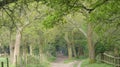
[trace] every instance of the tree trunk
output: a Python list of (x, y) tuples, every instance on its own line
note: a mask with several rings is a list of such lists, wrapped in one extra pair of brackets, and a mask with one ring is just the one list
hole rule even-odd
[(72, 31), (72, 42), (71, 40), (72, 44), (72, 48), (74, 57), (77, 57), (75, 46), (74, 41), (74, 31)]
[(27, 62), (27, 45), (26, 38), (24, 42), (25, 44), (23, 46), (23, 55), (25, 63), (26, 66)]
[(83, 47), (80, 47), (80, 55), (84, 55)]
[(39, 49), (40, 59), (40, 63), (42, 63), (44, 59), (43, 58), (43, 50), (41, 45)]
[(68, 52), (68, 56), (70, 60), (72, 57), (72, 45), (70, 41), (69, 42), (68, 33), (67, 31), (65, 34), (65, 39), (67, 43)]
[(75, 46), (72, 42), (72, 46), (73, 52), (74, 57), (77, 57)]
[(71, 59), (72, 57), (72, 48), (70, 43), (67, 43), (68, 53), (68, 58)]
[(11, 64), (13, 60), (14, 50), (14, 44), (13, 46), (14, 41), (10, 41), (10, 46), (9, 44), (10, 48), (10, 62)]
[(119, 57), (119, 50), (116, 46), (114, 49), (114, 53), (115, 57)]
[(46, 41), (44, 40), (42, 39), (44, 38), (40, 38), (39, 49), (40, 61), (40, 63), (46, 62), (47, 58), (46, 60), (46, 55), (45, 54), (47, 53), (44, 52), (45, 48)]
[(77, 50), (77, 57), (81, 56), (80, 55), (80, 47), (78, 47)]
[(32, 46), (32, 45), (28, 46), (30, 47), (30, 55), (34, 55), (33, 54), (32, 51), (33, 53)]
[(95, 50), (94, 46), (92, 42), (92, 33), (93, 35), (91, 24), (89, 22), (88, 27), (88, 34), (87, 32), (88, 37), (87, 35), (88, 45), (89, 55), (90, 63), (94, 63), (95, 61)]
[[(21, 36), (22, 36), (21, 33), (22, 29), (21, 28), (17, 30), (16, 37), (15, 45), (14, 50), (13, 65), (15, 65), (16, 61), (17, 59), (18, 61), (20, 48)], [(16, 57), (17, 57), (17, 58), (16, 59)]]
[(14, 42), (12, 39), (12, 31), (10, 29), (10, 35), (9, 33), (10, 38), (9, 45), (10, 50), (9, 48), (10, 54), (10, 62), (11, 64), (13, 60), (14, 48), (14, 44), (13, 46)]
[(45, 56), (43, 44), (40, 44), (39, 52), (40, 54), (40, 63), (46, 62), (47, 58), (46, 60), (46, 54)]

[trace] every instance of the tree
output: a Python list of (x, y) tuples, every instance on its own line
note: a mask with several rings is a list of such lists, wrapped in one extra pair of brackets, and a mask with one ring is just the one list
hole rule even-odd
[[(60, 0), (57, 0), (57, 1), (44, 1), (44, 3), (47, 3), (47, 5), (53, 8), (58, 11), (61, 9), (61, 10), (63, 10), (60, 16), (64, 16), (66, 14), (70, 13), (71, 12), (75, 10), (75, 8), (79, 8), (76, 10), (81, 9), (81, 11), (86, 16), (86, 18), (89, 18), (89, 16), (97, 8), (106, 3), (108, 0), (103, 0), (103, 1), (96, 1), (96, 2), (95, 1), (86, 2), (86, 1), (84, 1), (82, 2), (82, 1), (78, 1), (78, 0), (75, 1), (74, 0), (71, 1), (67, 0), (67, 1), (60, 1)], [(88, 24), (88, 28), (90, 28), (90, 29), (88, 29), (88, 31), (89, 33), (88, 33), (88, 45), (89, 45), (89, 47), (92, 47), (92, 48), (89, 48), (89, 52), (90, 52), (89, 54), (90, 62), (92, 63), (93, 62), (95, 61), (95, 53), (94, 52), (96, 51), (94, 49), (91, 49), (94, 48), (94, 44), (92, 44), (92, 39), (91, 39), (91, 36), (92, 36), (92, 30), (91, 30), (91, 26), (90, 25), (92, 25), (90, 23)], [(59, 5), (57, 7), (52, 5)], [(67, 7), (64, 9), (63, 7)], [(95, 2), (94, 4), (91, 3)], [(86, 4), (83, 4), (83, 3), (86, 3)], [(57, 9), (59, 7), (60, 9)], [(90, 54), (92, 52), (92, 54)], [(89, 5), (89, 4), (91, 4)], [(72, 7), (71, 6), (72, 5)], [(77, 4), (77, 5), (76, 4)], [(62, 6), (61, 6), (62, 5)], [(76, 5), (76, 6), (75, 5)], [(62, 8), (63, 8), (63, 9)], [(73, 9), (73, 10), (72, 10)], [(60, 13), (59, 13), (60, 14)], [(48, 23), (49, 24), (49, 23)]]
[[(26, 6), (22, 5), (20, 4), (22, 3), (18, 4), (22, 6), (18, 6), (18, 8), (15, 8), (13, 11), (14, 6), (17, 6), (14, 4), (3, 7), (3, 8), (6, 12), (8, 16), (10, 16), (11, 19), (13, 23), (16, 22), (15, 24), (16, 28), (17, 32), (16, 30), (16, 36), (15, 45), (14, 49), (15, 47), (14, 51), (14, 55), (13, 58), (14, 56), (13, 60), (13, 64), (15, 64), (16, 60), (16, 55), (18, 59), (19, 56), (20, 46), (20, 44), (22, 35), (22, 31), (23, 31), (25, 27), (27, 27), (30, 23), (35, 22), (35, 19), (40, 17), (37, 16), (39, 15), (40, 16), (38, 12), (37, 11), (31, 12), (33, 10), (37, 8), (34, 8), (35, 7), (31, 5), (29, 5), (29, 7), (34, 7), (32, 9), (29, 10), (27, 6), (25, 5)], [(35, 5), (37, 4), (35, 3), (31, 3)], [(12, 14), (12, 18), (11, 16)]]
[(72, 45), (69, 39), (69, 37), (68, 32), (65, 32), (65, 37), (64, 37), (67, 43), (68, 55), (69, 59), (71, 59), (73, 54), (72, 53)]
[[(120, 24), (119, 19), (118, 19), (120, 16), (120, 11), (117, 9), (120, 9), (119, 7), (120, 3), (118, 0), (113, 0), (115, 1), (110, 0), (112, 1), (109, 1), (101, 6), (99, 7), (94, 11), (90, 14), (90, 18), (89, 21), (92, 21), (92, 24), (95, 24), (94, 29), (97, 33), (99, 36), (99, 38), (103, 45), (113, 46), (112, 48), (111, 46), (112, 51), (114, 51), (113, 48), (114, 46), (115, 51), (115, 53), (118, 54), (118, 53), (116, 53), (117, 51), (118, 52), (118, 45), (117, 47), (114, 45), (112, 44), (120, 44), (118, 42), (119, 38), (119, 34), (115, 32), (118, 32)], [(106, 40), (104, 40), (105, 37)]]

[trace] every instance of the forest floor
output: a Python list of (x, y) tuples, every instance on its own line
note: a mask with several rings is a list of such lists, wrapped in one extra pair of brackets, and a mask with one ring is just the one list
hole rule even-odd
[(75, 64), (77, 64), (77, 67), (80, 67), (81, 63), (80, 61), (73, 61), (68, 63), (64, 63), (64, 61), (68, 59), (68, 57), (61, 54), (58, 54), (57, 59), (53, 62), (51, 63), (51, 67), (74, 67)]

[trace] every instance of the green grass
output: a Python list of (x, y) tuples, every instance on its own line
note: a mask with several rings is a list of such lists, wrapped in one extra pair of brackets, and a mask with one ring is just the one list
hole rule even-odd
[(41, 62), (43, 63), (38, 63), (34, 64), (36, 63), (23, 64), (20, 64), (16, 67), (50, 67), (50, 63), (48, 62)]
[(3, 62), (4, 63), (4, 67), (7, 67), (7, 59), (5, 58), (0, 58), (0, 67), (1, 67), (1, 62)]
[(103, 63), (98, 62), (91, 64), (89, 64), (89, 60), (87, 59), (86, 59), (82, 61), (81, 67), (112, 67), (114, 66)]
[(72, 67), (77, 67), (78, 64), (74, 64), (74, 66)]
[(87, 56), (81, 56), (77, 57), (77, 60), (83, 60), (87, 58)]
[(27, 64), (26, 67), (50, 67), (50, 64), (48, 63), (44, 63), (40, 64)]
[[(19, 65), (18, 63), (18, 67), (26, 66), (27, 67), (50, 67), (50, 63), (48, 62), (44, 62), (44, 63), (29, 63), (25, 65), (26, 64), (21, 64)], [(2, 58), (1, 56), (0, 61), (0, 67), (2, 67), (1, 64), (1, 62), (4, 62), (4, 67), (7, 67), (7, 58), (2, 57), (4, 58)], [(14, 65), (14, 66), (9, 63), (9, 67), (16, 67), (16, 65)], [(51, 58), (51, 60), (54, 60), (56, 58)], [(33, 60), (32, 58), (31, 62)], [(35, 59), (33, 62), (35, 61), (36, 62)]]
[[(67, 63), (72, 62), (76, 60), (76, 61), (80, 61), (87, 58), (86, 56), (81, 56), (79, 57), (73, 58), (65, 60), (64, 63)], [(74, 66), (72, 67), (77, 67), (78, 64), (74, 64)]]
[(76, 58), (70, 58), (72, 59), (68, 59), (63, 62), (66, 63), (72, 62), (76, 60)]
[(48, 61), (51, 62), (55, 61), (56, 59), (56, 57), (52, 56), (49, 58), (48, 57)]

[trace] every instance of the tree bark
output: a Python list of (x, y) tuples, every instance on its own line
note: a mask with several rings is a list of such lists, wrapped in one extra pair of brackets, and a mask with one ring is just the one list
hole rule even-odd
[(43, 45), (45, 44), (40, 44), (39, 49), (40, 61), (40, 63), (42, 63), (46, 61), (47, 60), (46, 57), (44, 50), (44, 46)]
[(77, 57), (75, 46), (76, 45), (72, 44), (73, 53), (74, 57)]
[(14, 41), (12, 39), (12, 31), (10, 29), (10, 35), (9, 33), (10, 38), (9, 45), (10, 50), (9, 48), (10, 54), (10, 62), (11, 64), (13, 60), (14, 48), (14, 42), (13, 44)]
[(47, 58), (46, 60), (46, 54), (45, 56), (46, 52), (45, 51), (44, 53), (46, 41), (46, 40), (42, 38), (44, 37), (40, 37), (39, 48), (40, 61), (40, 63), (46, 62)]
[(32, 46), (32, 45), (28, 46), (30, 47), (30, 55), (34, 55), (33, 54), (32, 51), (33, 53)]
[(14, 41), (10, 41), (10, 46), (9, 44), (10, 48), (10, 62), (11, 64), (13, 60), (14, 50), (14, 44), (13, 46)]
[(71, 59), (72, 57), (72, 48), (70, 43), (67, 43), (68, 53), (68, 58)]
[(89, 22), (88, 26), (88, 30), (87, 35), (88, 45), (89, 55), (90, 63), (94, 63), (95, 61), (95, 51), (94, 44), (92, 42), (92, 33), (93, 35), (91, 24)]
[(40, 58), (40, 63), (42, 63), (44, 59), (43, 54), (43, 49), (42, 48), (44, 47), (40, 46), (39, 50)]
[[(22, 29), (20, 27), (17, 31), (16, 35), (16, 39), (15, 44), (14, 51), (13, 64), (14, 66), (16, 62), (16, 60), (18, 60), (19, 57), (20, 47), (21, 38), (22, 34), (21, 35)], [(16, 57), (17, 57), (18, 58), (16, 58)]]
[(71, 59), (72, 57), (72, 45), (70, 41), (69, 42), (68, 33), (67, 31), (65, 34), (65, 39), (67, 43), (68, 53), (68, 58)]
[(72, 39), (71, 43), (72, 41), (71, 45), (72, 43), (72, 48), (74, 57), (77, 57), (75, 46), (74, 41), (74, 29), (72, 32)]

